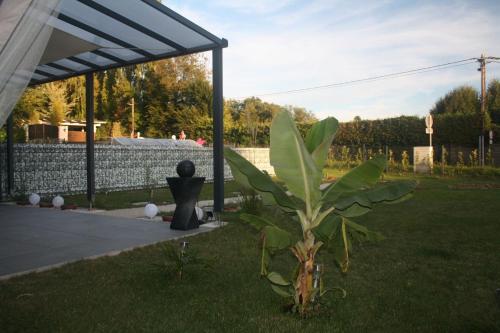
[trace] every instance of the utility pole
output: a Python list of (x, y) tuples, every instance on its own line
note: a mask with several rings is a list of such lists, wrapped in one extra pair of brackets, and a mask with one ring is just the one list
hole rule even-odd
[(486, 58), (483, 53), (478, 60), (480, 64), (480, 68), (477, 70), (481, 72), (481, 111), (480, 109), (481, 115), (481, 134), (479, 137), (479, 157), (481, 166), (484, 167), (485, 159), (484, 141), (485, 125), (486, 101)]
[(135, 101), (133, 96), (130, 104), (129, 102), (129, 105), (131, 105), (132, 115), (132, 123), (131, 138), (134, 138), (135, 134), (135, 120), (134, 109)]

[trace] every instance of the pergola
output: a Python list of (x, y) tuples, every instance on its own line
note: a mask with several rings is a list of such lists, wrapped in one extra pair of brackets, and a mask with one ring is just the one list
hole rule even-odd
[[(94, 116), (93, 75), (97, 72), (115, 68), (212, 50), (213, 108), (213, 156), (214, 178), (214, 211), (222, 212), (224, 197), (223, 138), (223, 72), (222, 49), (228, 46), (227, 40), (219, 38), (155, 0), (62, 0), (47, 22), (53, 29), (45, 51), (29, 82), (32, 86), (85, 74), (86, 106), (86, 154), (87, 176), (87, 196), (89, 203), (93, 202), (95, 194), (94, 129)], [(12, 113), (7, 120), (7, 193), (12, 193), (14, 183), (13, 132)]]

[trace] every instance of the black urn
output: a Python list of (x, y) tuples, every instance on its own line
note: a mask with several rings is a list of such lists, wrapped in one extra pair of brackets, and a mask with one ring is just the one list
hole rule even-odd
[(194, 175), (195, 171), (195, 166), (193, 162), (189, 160), (184, 160), (180, 162), (179, 162), (176, 168), (177, 174), (181, 177), (191, 177)]

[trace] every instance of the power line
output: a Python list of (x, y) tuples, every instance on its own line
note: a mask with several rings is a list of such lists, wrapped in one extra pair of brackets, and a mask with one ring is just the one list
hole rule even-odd
[[(395, 78), (423, 73), (438, 70), (461, 66), (471, 64), (476, 62), (478, 58), (469, 58), (461, 60), (450, 62), (442, 64), (425, 67), (409, 70), (370, 77), (359, 79), (340, 82), (316, 86), (303, 88), (293, 89), (284, 91), (280, 91), (253, 95), (252, 96), (267, 96), (287, 94), (303, 92), (321, 89), (329, 88), (354, 84), (365, 82), (369, 82), (382, 79)], [(235, 99), (244, 99), (251, 96), (247, 96), (245, 97), (240, 97)]]

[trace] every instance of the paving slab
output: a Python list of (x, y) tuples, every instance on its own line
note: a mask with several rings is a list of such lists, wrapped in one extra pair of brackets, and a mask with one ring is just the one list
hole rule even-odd
[(135, 218), (95, 214), (84, 214), (72, 211), (63, 211), (50, 208), (24, 207), (0, 204), (0, 279), (6, 279), (15, 276), (35, 271), (41, 271), (60, 266), (69, 262), (109, 255), (115, 255), (121, 252), (167, 240), (185, 237), (213, 230), (214, 225), (203, 225), (196, 229), (186, 231), (172, 230), (169, 224), (157, 221), (147, 221)]

